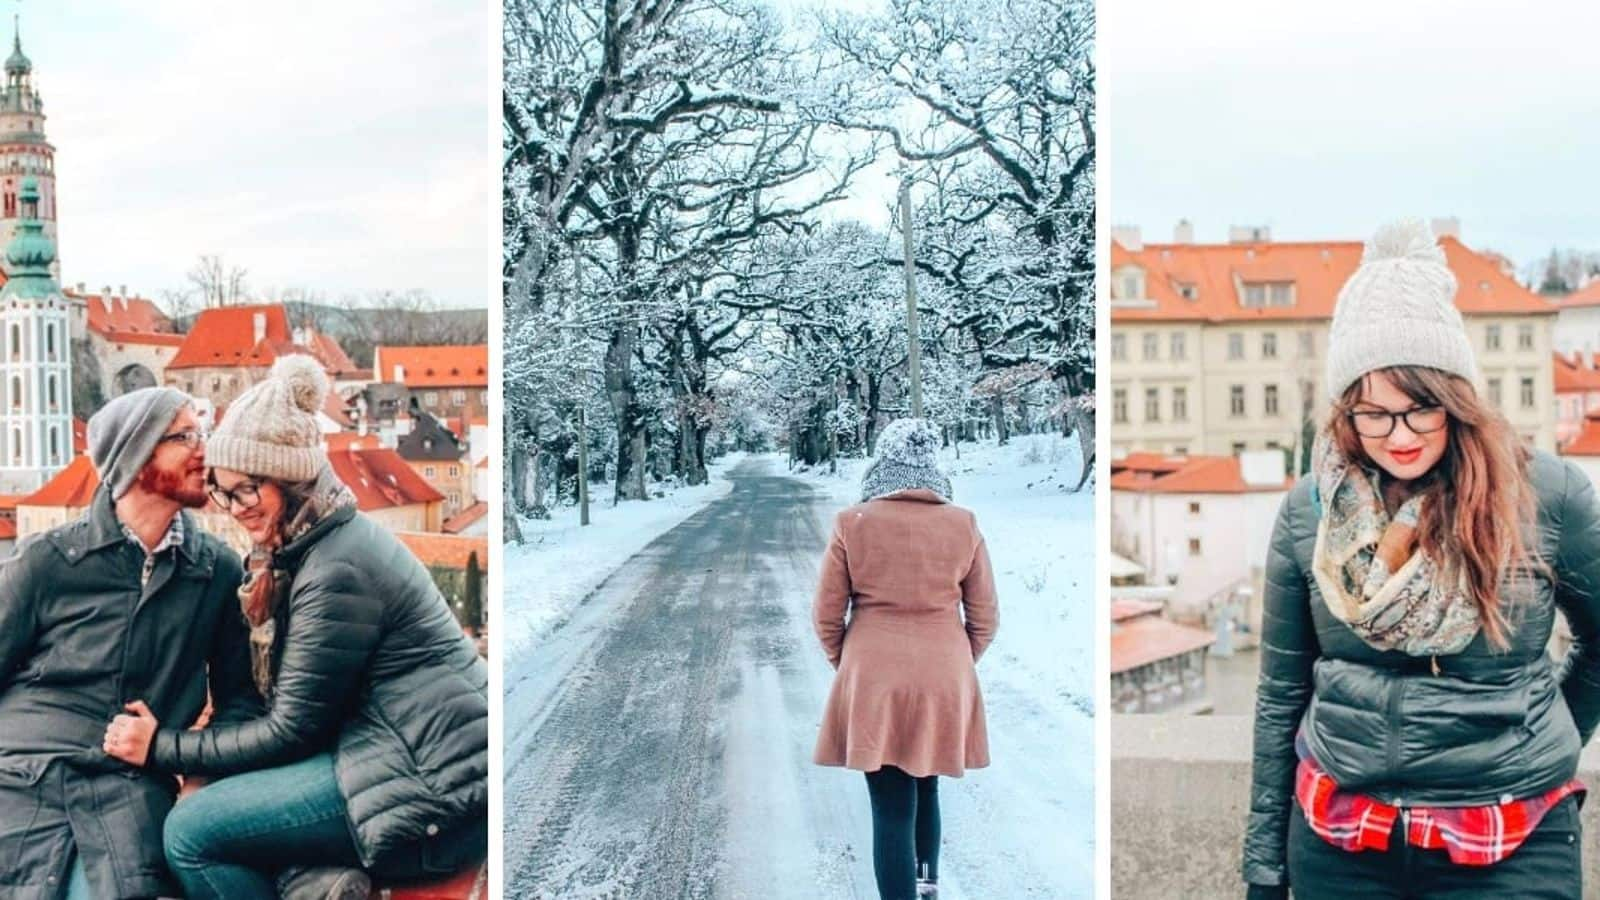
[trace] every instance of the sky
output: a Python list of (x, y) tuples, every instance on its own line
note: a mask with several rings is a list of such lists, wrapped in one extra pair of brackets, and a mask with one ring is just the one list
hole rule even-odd
[(1521, 268), (1556, 247), (1600, 252), (1600, 59), (1591, 36), (1600, 31), (1600, 4), (1343, 0), (1337, 4), (1284, 3), (1279, 0), (1117, 0), (1099, 5), (1100, 160), (1106, 181), (1100, 207), (1110, 224), (1141, 226), (1144, 241), (1169, 241), (1180, 217), (1192, 221), (1199, 241), (1225, 241), (1229, 224), (1270, 225), (1274, 239), (1365, 239), (1383, 221), (1401, 216), (1458, 217), (1466, 245), (1506, 253)]
[[(489, 119), (492, 68), (488, 3), (444, 0), (337, 0), (226, 4), (188, 0), (104, 0), (89, 6), (0, 0), (6, 19), (20, 11), (23, 44), (46, 109), (46, 135), (55, 147), (62, 281), (95, 290), (108, 285), (159, 300), (162, 290), (187, 287), (185, 275), (203, 253), (245, 268), (251, 293), (265, 300), (288, 289), (318, 291), (333, 301), (383, 290), (425, 290), (444, 307), (487, 307), (494, 288), (490, 188), (498, 185)], [(9, 45), (12, 22), (0, 26)]]

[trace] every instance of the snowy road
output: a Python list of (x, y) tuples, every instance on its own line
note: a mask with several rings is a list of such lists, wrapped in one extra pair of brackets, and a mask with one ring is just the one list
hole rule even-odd
[[(813, 766), (809, 758), (831, 674), (808, 624), (811, 591), (833, 504), (802, 480), (777, 475), (771, 459), (756, 458), (731, 469), (732, 491), (667, 532), (617, 569), (562, 627), (506, 664), (505, 868), (508, 898), (736, 900), (747, 898), (873, 898), (867, 797), (859, 773)], [(977, 864), (1000, 837), (1006, 869), (980, 873), (970, 882), (974, 897), (1069, 897), (1077, 893), (1079, 842), (1046, 837), (1080, 801), (1049, 802), (1038, 795), (1065, 759), (1059, 728), (1037, 734), (1050, 748), (984, 784), (973, 777), (943, 784), (946, 846), (942, 896), (961, 900), (964, 858)]]

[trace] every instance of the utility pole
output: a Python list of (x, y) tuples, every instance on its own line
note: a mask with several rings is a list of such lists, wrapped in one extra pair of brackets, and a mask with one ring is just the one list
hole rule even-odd
[(902, 226), (908, 344), (909, 383), (912, 415), (918, 418), (922, 417), (920, 332), (915, 285), (915, 274), (913, 253), (912, 218), (909, 176), (903, 176), (900, 183), (899, 196)]
[[(578, 469), (577, 478), (580, 509), (580, 527), (590, 525), (590, 516), (588, 480), (587, 421), (586, 413), (587, 401), (584, 391), (587, 385), (580, 382), (578, 394)], [(574, 253), (574, 286), (578, 301), (573, 308), (581, 308), (582, 298), (582, 268), (580, 255)]]

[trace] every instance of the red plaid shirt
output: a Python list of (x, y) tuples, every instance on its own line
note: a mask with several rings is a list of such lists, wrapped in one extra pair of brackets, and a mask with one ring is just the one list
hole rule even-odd
[(1454, 864), (1489, 866), (1510, 856), (1536, 828), (1544, 815), (1564, 797), (1587, 789), (1577, 778), (1535, 797), (1510, 800), (1501, 804), (1472, 807), (1414, 807), (1403, 810), (1365, 795), (1340, 790), (1331, 777), (1312, 758), (1302, 736), (1297, 736), (1296, 747), (1300, 760), (1296, 776), (1296, 797), (1311, 829), (1329, 843), (1347, 851), (1386, 850), (1397, 818), (1406, 824), (1404, 841), (1409, 845), (1427, 849), (1445, 849)]

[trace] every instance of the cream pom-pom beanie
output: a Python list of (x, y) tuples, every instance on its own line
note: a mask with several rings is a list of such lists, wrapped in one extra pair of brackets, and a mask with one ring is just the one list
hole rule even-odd
[(1474, 382), (1477, 376), (1476, 359), (1461, 316), (1453, 303), (1458, 285), (1430, 228), (1419, 219), (1408, 219), (1383, 226), (1366, 245), (1361, 264), (1340, 291), (1330, 330), (1326, 382), (1328, 398), (1336, 400), (1350, 385), (1366, 373), (1388, 367), (1406, 365), (1432, 367)]
[(322, 435), (316, 418), (330, 387), (321, 363), (307, 354), (284, 355), (275, 362), (266, 379), (245, 391), (230, 406), (206, 444), (206, 464), (285, 481), (308, 481), (316, 478), (326, 461)]

